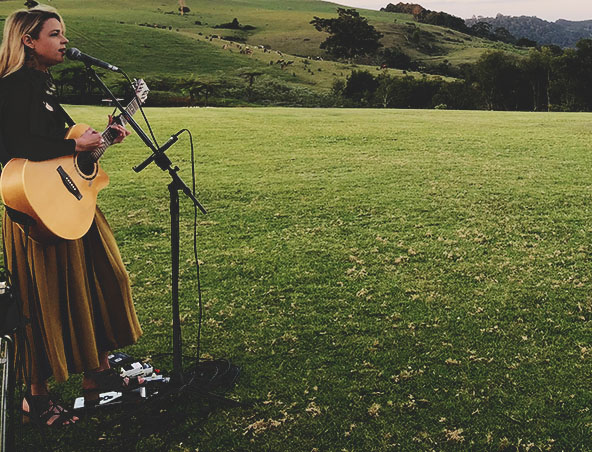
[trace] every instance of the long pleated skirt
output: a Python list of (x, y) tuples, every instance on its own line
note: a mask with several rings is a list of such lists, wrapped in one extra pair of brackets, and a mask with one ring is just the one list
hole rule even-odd
[(42, 383), (52, 375), (57, 382), (66, 381), (70, 373), (78, 373), (99, 368), (99, 353), (114, 350), (135, 343), (142, 333), (132, 301), (130, 283), (111, 229), (101, 211), (97, 208), (93, 225), (83, 238), (76, 240), (62, 240), (49, 244), (43, 244), (29, 238), (25, 249), (25, 235), (22, 229), (5, 214), (3, 220), (3, 237), (7, 267), (16, 280), (25, 318), (29, 320), (26, 330), (30, 351), (24, 356), (32, 383)]

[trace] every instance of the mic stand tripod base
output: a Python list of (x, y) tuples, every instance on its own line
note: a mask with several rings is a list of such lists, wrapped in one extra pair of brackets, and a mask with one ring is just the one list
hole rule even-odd
[(251, 405), (227, 398), (212, 391), (219, 389), (229, 390), (235, 383), (240, 373), (240, 367), (233, 365), (229, 360), (217, 360), (215, 361), (201, 361), (192, 369), (182, 374), (171, 377), (170, 387), (170, 391), (180, 395), (186, 392), (193, 394), (210, 401), (217, 402), (223, 405), (231, 407), (248, 407)]

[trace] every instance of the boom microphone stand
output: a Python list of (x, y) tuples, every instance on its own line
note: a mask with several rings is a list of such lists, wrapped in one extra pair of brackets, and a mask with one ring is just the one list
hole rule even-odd
[[(171, 248), (172, 278), (172, 304), (173, 326), (173, 371), (171, 377), (171, 385), (179, 390), (188, 389), (208, 398), (233, 406), (244, 406), (239, 402), (225, 398), (193, 386), (197, 381), (194, 375), (185, 376), (183, 370), (182, 339), (179, 308), (179, 192), (184, 193), (203, 214), (207, 214), (206, 210), (195, 197), (189, 188), (182, 180), (178, 174), (179, 168), (173, 165), (171, 161), (165, 153), (178, 139), (179, 132), (172, 137), (158, 149), (133, 118), (127, 112), (110, 90), (91, 67), (87, 65), (88, 72), (100, 86), (140, 138), (153, 153), (148, 158), (133, 168), (136, 173), (141, 171), (153, 162), (161, 169), (169, 174), (172, 179), (168, 186), (170, 202)], [(199, 370), (195, 368), (194, 373)]]

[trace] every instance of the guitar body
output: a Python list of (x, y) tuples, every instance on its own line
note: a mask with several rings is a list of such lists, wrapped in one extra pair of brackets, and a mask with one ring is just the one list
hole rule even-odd
[[(98, 162), (84, 163), (83, 153), (76, 154), (38, 162), (20, 158), (11, 159), (4, 168), (0, 177), (0, 193), (6, 206), (28, 215), (38, 223), (30, 229), (31, 237), (39, 241), (48, 241), (57, 237), (70, 240), (79, 239), (91, 228), (95, 213), (98, 192), (108, 185), (109, 177), (100, 167)], [(67, 132), (66, 139), (79, 138), (90, 126), (78, 123)]]
[[(90, 228), (94, 219), (98, 192), (108, 185), (109, 179), (106, 173), (100, 168), (98, 161), (105, 149), (115, 142), (119, 133), (109, 126), (102, 134), (103, 143), (95, 150), (38, 162), (20, 158), (11, 159), (4, 168), (0, 176), (0, 194), (5, 205), (10, 208), (25, 214), (32, 218), (36, 224), (30, 228), (30, 236), (38, 241), (45, 242), (58, 238), (73, 240), (81, 238)], [(142, 79), (134, 81), (135, 96), (124, 111), (129, 116), (133, 115), (145, 101), (149, 90)], [(68, 130), (65, 139), (76, 139), (86, 132), (90, 126), (83, 124), (77, 124)], [(121, 114), (112, 120), (124, 127), (127, 122), (126, 115)]]

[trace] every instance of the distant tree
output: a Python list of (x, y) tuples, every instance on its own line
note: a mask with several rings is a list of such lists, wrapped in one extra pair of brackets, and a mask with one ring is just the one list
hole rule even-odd
[(380, 11), (397, 13), (410, 14), (416, 16), (426, 9), (421, 6), (422, 5), (416, 4), (412, 4), (399, 2), (397, 5), (390, 3), (384, 8), (381, 8)]
[(248, 86), (251, 87), (253, 86), (255, 79), (255, 78), (264, 74), (263, 72), (250, 70), (248, 71), (243, 71), (238, 75), (248, 80)]
[(579, 74), (579, 87), (578, 85), (579, 96), (586, 105), (586, 110), (590, 111), (592, 108), (592, 91), (590, 87), (590, 80), (592, 80), (592, 39), (582, 39), (576, 43), (576, 55), (580, 63)]
[(418, 22), (450, 28), (462, 32), (467, 33), (469, 29), (462, 18), (458, 17), (442, 12), (437, 12), (423, 9), (419, 14), (415, 14), (414, 17)]
[(471, 34), (478, 37), (489, 39), (492, 34), (492, 30), (491, 32), (492, 26), (487, 22), (478, 22), (469, 28)]
[(340, 96), (342, 95), (345, 89), (346, 84), (344, 80), (338, 78), (333, 81), (331, 90), (333, 95)]
[(516, 41), (516, 45), (522, 47), (535, 47), (539, 44), (536, 41), (523, 37), (521, 38), (520, 38)]
[(592, 93), (590, 87), (590, 80), (592, 77), (592, 40), (588, 39), (583, 39), (578, 42), (575, 49), (563, 49), (560, 54), (554, 46), (544, 47), (542, 48), (552, 54), (552, 67), (553, 77), (550, 88), (550, 92), (553, 100), (552, 104), (552, 108), (566, 111), (592, 111)]
[(59, 96), (63, 96), (67, 90), (73, 95), (79, 98), (79, 100), (87, 99), (92, 90), (92, 84), (89, 78), (85, 67), (77, 66), (67, 66), (62, 69), (53, 73), (53, 77), (55, 81)]
[(552, 105), (553, 109), (558, 109), (568, 111), (584, 110), (584, 103), (581, 98), (588, 89), (589, 81), (581, 80), (582, 74), (582, 65), (577, 53), (574, 49), (566, 49), (561, 55), (557, 56), (553, 59), (554, 79), (551, 88), (551, 93), (554, 101)]
[(221, 86), (221, 82), (214, 80), (207, 80), (196, 79), (195, 77), (191, 76), (180, 81), (178, 86), (184, 94), (189, 95), (190, 101), (190, 105), (196, 105), (200, 96), (204, 96), (204, 106), (208, 106), (209, 98), (214, 92), (218, 88)]
[(247, 96), (247, 100), (251, 101), (253, 93), (253, 85), (256, 78), (264, 74), (264, 73), (259, 71), (253, 70), (247, 70), (239, 73), (239, 76), (243, 78), (248, 81), (248, 85), (246, 89)]
[(29, 9), (30, 9), (35, 7), (39, 5), (39, 3), (37, 1), (33, 0), (28, 0), (23, 4)]
[(379, 86), (379, 82), (367, 71), (357, 71), (355, 69), (347, 79), (346, 85), (343, 91), (343, 95), (348, 98), (357, 102), (368, 104), (373, 95)]
[(215, 25), (214, 28), (219, 29), (233, 29), (237, 30), (241, 28), (240, 24), (237, 18), (234, 18), (232, 22)]
[(386, 74), (382, 74), (382, 75), (378, 77), (378, 86), (375, 92), (375, 97), (380, 106), (384, 108), (388, 108), (391, 104), (393, 100), (395, 93), (395, 86), (393, 82), (393, 78)]
[(450, 109), (458, 109), (467, 110), (480, 109), (482, 105), (482, 98), (481, 94), (471, 83), (464, 81), (456, 81), (449, 83), (441, 83), (439, 89), (432, 99), (432, 106), (445, 105)]
[(543, 110), (549, 111), (551, 108), (551, 91), (554, 75), (554, 55), (548, 47), (542, 47), (544, 48), (531, 50), (527, 58), (523, 59), (520, 64), (521, 69), (531, 89), (533, 109), (536, 111)]
[(555, 57), (561, 56), (564, 52), (564, 51), (560, 46), (556, 45), (548, 45), (544, 47)]
[(515, 43), (516, 39), (506, 28), (502, 27), (497, 27), (493, 32), (493, 36), (496, 40), (507, 43)]
[(326, 19), (315, 16), (311, 23), (317, 31), (329, 33), (329, 37), (321, 43), (320, 48), (325, 50), (334, 57), (343, 58), (350, 60), (358, 56), (373, 54), (382, 46), (379, 41), (383, 35), (377, 31), (372, 25), (368, 24), (367, 19), (360, 16), (358, 12), (354, 9), (337, 8), (338, 18)]
[(475, 76), (484, 96), (489, 110), (511, 110), (516, 109), (517, 91), (521, 75), (514, 58), (501, 51), (491, 51), (484, 54), (479, 58), (475, 65)]
[(390, 68), (403, 69), (403, 70), (411, 68), (412, 62), (411, 58), (406, 54), (399, 48), (395, 47), (396, 48), (388, 48), (383, 50), (380, 56), (381, 65), (383, 64)]

